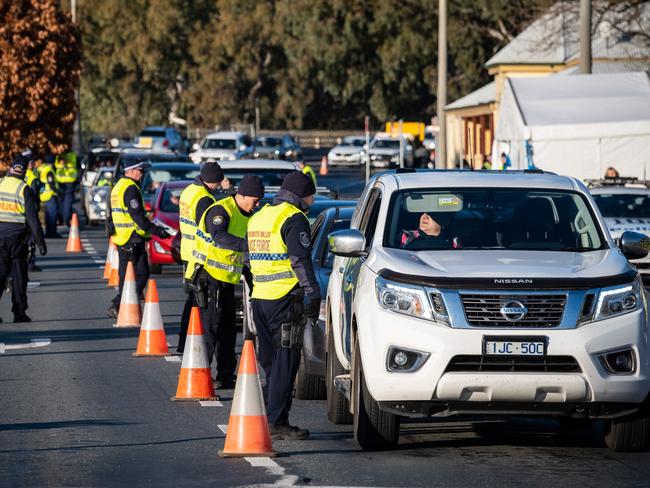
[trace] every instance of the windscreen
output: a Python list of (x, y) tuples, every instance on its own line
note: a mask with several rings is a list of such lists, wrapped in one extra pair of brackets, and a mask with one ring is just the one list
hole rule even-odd
[(400, 144), (399, 140), (389, 139), (380, 139), (375, 141), (373, 148), (376, 148), (399, 149), (400, 145)]
[(162, 138), (166, 137), (166, 134), (164, 130), (144, 130), (140, 133), (140, 137), (155, 137)]
[(179, 201), (183, 188), (177, 188), (171, 189), (167, 188), (162, 196), (160, 207), (161, 212), (175, 213), (179, 213)]
[(229, 180), (232, 185), (238, 186), (244, 175), (248, 173), (254, 174), (260, 177), (265, 187), (278, 187), (282, 185), (282, 182), (285, 176), (294, 170), (288, 170), (277, 169), (273, 170), (269, 169), (251, 168), (250, 172), (241, 170), (238, 171), (224, 170), (224, 174)]
[(268, 137), (263, 137), (259, 138), (256, 138), (254, 144), (258, 146), (265, 147), (278, 147), (282, 145), (282, 141), (280, 138)]
[(365, 145), (365, 141), (364, 139), (354, 138), (344, 138), (342, 142), (343, 147), (344, 146), (357, 147), (363, 147), (364, 143)]
[(187, 169), (170, 169), (160, 170), (154, 169), (146, 172), (141, 185), (143, 195), (152, 195), (164, 182), (183, 180), (192, 180), (199, 175), (199, 170), (194, 166), (189, 166), (189, 164)]
[(203, 142), (202, 149), (221, 149), (232, 150), (236, 148), (236, 139), (221, 139), (211, 138), (207, 139)]
[(452, 189), (443, 191), (424, 189), (398, 192), (392, 198), (383, 242), (386, 247), (416, 250), (457, 250), (496, 249), (583, 252), (604, 248), (604, 240), (585, 199), (580, 195), (574, 192), (515, 189)]
[(604, 217), (613, 218), (650, 218), (650, 194), (594, 194), (593, 197), (601, 212)]

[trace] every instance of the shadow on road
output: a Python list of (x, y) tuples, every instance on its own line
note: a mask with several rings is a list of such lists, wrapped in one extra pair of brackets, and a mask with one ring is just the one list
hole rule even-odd
[(27, 430), (36, 430), (55, 429), (73, 427), (111, 426), (128, 425), (135, 424), (132, 422), (125, 422), (109, 420), (104, 420), (89, 419), (85, 420), (58, 421), (44, 422), (24, 423), (0, 424), (0, 431)]

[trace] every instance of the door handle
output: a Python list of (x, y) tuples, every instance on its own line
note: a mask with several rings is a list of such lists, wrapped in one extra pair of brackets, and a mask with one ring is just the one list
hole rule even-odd
[(348, 275), (345, 278), (345, 282), (349, 284), (351, 284), (353, 280), (352, 281), (352, 276)]

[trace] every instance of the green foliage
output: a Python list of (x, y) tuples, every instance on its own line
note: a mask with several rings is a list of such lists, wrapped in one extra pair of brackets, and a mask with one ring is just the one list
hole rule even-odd
[[(262, 128), (361, 128), (364, 115), (369, 114), (375, 125), (389, 119), (426, 120), (435, 113), (437, 69), (437, 0), (104, 0), (100, 9), (91, 2), (81, 2), (87, 66), (82, 83), (82, 105), (85, 129), (102, 132), (134, 132), (146, 124), (165, 123), (170, 110), (187, 119), (190, 127), (227, 126), (232, 123), (254, 123), (257, 106)], [(548, 0), (455, 0), (449, 3), (449, 53), (450, 101), (490, 80), (483, 63), (517, 34)]]

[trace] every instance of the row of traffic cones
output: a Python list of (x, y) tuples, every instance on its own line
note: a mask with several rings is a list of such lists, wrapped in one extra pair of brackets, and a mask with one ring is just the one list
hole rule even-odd
[[(246, 340), (243, 347), (224, 448), (218, 452), (220, 457), (276, 456), (273, 448), (263, 398), (253, 341)], [(136, 351), (133, 355), (137, 357), (151, 357), (168, 356), (169, 352), (160, 307), (156, 282), (152, 278), (148, 282), (144, 310), (142, 316), (136, 289), (133, 262), (128, 262), (116, 327), (141, 327)], [(171, 400), (178, 401), (216, 400), (207, 354), (200, 315), (198, 307), (192, 307), (176, 394)], [(119, 259), (116, 247), (111, 238), (103, 278), (110, 280), (119, 268)]]

